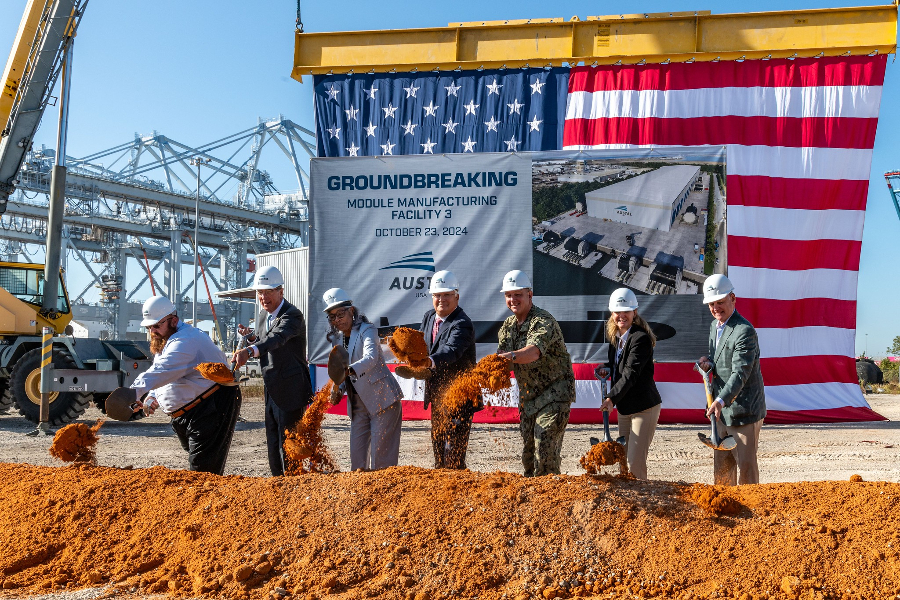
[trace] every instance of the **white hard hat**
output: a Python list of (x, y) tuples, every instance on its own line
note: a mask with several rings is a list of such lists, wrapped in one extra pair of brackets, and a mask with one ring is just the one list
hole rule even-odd
[(327, 312), (334, 308), (352, 305), (352, 301), (348, 294), (341, 288), (331, 288), (323, 294), (323, 300), (326, 306), (323, 312)]
[(525, 289), (532, 289), (532, 283), (526, 273), (520, 270), (512, 270), (505, 275), (503, 279), (502, 292), (513, 291)]
[(638, 302), (636, 296), (633, 291), (627, 288), (619, 288), (610, 295), (609, 302), (609, 312), (623, 312), (635, 310), (638, 308)]
[(459, 291), (459, 283), (456, 276), (450, 271), (446, 270), (436, 272), (431, 280), (429, 291), (431, 294), (455, 291)]
[(734, 287), (730, 280), (723, 274), (714, 274), (707, 278), (703, 285), (703, 303), (706, 304), (720, 300), (724, 298), (734, 291)]
[(255, 275), (252, 289), (257, 290), (266, 290), (278, 288), (284, 286), (284, 279), (278, 268), (274, 266), (268, 265), (260, 268)]
[(142, 320), (139, 325), (143, 327), (148, 327), (156, 324), (164, 318), (176, 312), (176, 307), (166, 296), (153, 296), (144, 302), (142, 309)]

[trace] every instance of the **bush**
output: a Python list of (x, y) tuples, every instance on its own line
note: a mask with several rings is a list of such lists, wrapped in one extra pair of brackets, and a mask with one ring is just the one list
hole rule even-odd
[(900, 363), (890, 361), (887, 357), (877, 364), (882, 371), (885, 383), (889, 383), (896, 384), (900, 383)]

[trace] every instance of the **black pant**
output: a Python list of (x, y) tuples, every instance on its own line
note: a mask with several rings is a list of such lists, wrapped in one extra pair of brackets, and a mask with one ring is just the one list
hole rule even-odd
[(218, 390), (187, 412), (171, 421), (171, 425), (185, 451), (188, 451), (189, 470), (206, 472), (222, 475), (228, 454), (241, 404), (242, 397), (238, 386), (220, 386)]
[(466, 469), (466, 456), (469, 437), (473, 418), (475, 413), (474, 408), (466, 407), (461, 411), (445, 416), (439, 402), (432, 402), (431, 406), (432, 434), (432, 442), (436, 468)]
[(265, 399), (265, 426), (269, 466), (273, 476), (280, 476), (284, 474), (285, 462), (283, 447), (285, 439), (285, 430), (292, 430), (303, 417), (306, 407), (291, 411), (282, 410), (267, 393)]

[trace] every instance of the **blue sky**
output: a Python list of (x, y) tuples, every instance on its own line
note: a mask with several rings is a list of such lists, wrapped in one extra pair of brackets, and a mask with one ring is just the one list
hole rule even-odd
[[(310, 129), (314, 128), (311, 79), (300, 84), (290, 78), (296, 5), (293, 0), (194, 0), (142, 2), (115, 0), (91, 0), (77, 37), (69, 135), (69, 155), (81, 156), (128, 141), (137, 133), (159, 132), (190, 145), (198, 145), (254, 125), (257, 118), (281, 114)], [(894, 337), (900, 335), (900, 280), (897, 263), (899, 224), (882, 173), (900, 168), (900, 155), (896, 151), (899, 117), (896, 110), (900, 96), (897, 65), (890, 58), (883, 92), (881, 115), (873, 158), (859, 281), (857, 354), (867, 348), (870, 355), (881, 356)], [(389, 0), (381, 2), (346, 0), (338, 4), (329, 2), (303, 3), (302, 14), (306, 31), (334, 31), (444, 26), (449, 22), (599, 15), (621, 13), (621, 4), (574, 1), (553, 3), (525, 0), (514, 2), (460, 0), (442, 4)], [(675, 0), (649, 0), (629, 5), (628, 12), (662, 12), (710, 9), (717, 13), (744, 12), (750, 7), (744, 2), (691, 3)], [(0, 0), (0, 54), (5, 56), (11, 46), (26, 0)], [(825, 8), (850, 5), (846, 2), (761, 1), (754, 3), (753, 11)], [(283, 190), (295, 187), (287, 162), (273, 153), (263, 164)], [(55, 117), (46, 118), (35, 141), (55, 147)]]

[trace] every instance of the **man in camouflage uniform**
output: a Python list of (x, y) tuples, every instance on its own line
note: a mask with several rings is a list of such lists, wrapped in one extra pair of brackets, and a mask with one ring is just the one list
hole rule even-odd
[(503, 288), (507, 305), (514, 314), (506, 319), (499, 332), (498, 354), (511, 360), (519, 391), (520, 430), (524, 444), (522, 459), (526, 477), (560, 473), (561, 451), (564, 432), (569, 420), (570, 405), (575, 399), (575, 379), (570, 357), (565, 345), (559, 325), (550, 313), (532, 305), (532, 283), (523, 271), (511, 271), (504, 277)]

